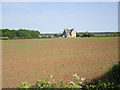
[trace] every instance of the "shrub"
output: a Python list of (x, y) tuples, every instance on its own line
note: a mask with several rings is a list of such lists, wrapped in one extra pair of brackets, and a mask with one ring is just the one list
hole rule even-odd
[(113, 85), (113, 83), (103, 81), (99, 80), (100, 81), (95, 82), (95, 84), (86, 85), (85, 87), (88, 89), (93, 89), (100, 90), (98, 89), (102, 90), (100, 89), (104, 90), (102, 89), (114, 88)]
[(80, 33), (76, 33), (76, 37), (80, 37), (81, 36)]
[(106, 77), (108, 81), (113, 82), (116, 84), (120, 84), (120, 63), (119, 63), (115, 65), (114, 65), (111, 70), (106, 73)]
[(92, 33), (86, 32), (80, 37), (93, 37), (95, 35)]

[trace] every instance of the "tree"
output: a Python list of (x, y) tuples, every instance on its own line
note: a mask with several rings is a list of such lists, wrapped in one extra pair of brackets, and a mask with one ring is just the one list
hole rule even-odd
[(16, 30), (13, 30), (9, 31), (9, 36), (8, 37), (12, 39), (15, 37), (16, 37)]
[(76, 33), (76, 37), (80, 37), (81, 36), (80, 33)]
[(80, 37), (91, 37), (95, 35), (92, 33), (86, 32)]
[(37, 31), (33, 31), (32, 29), (31, 34), (33, 38), (37, 38), (40, 34), (41, 33)]
[(59, 34), (55, 34), (52, 36), (59, 37)]
[[(10, 39), (14, 39), (15, 37), (27, 39), (36, 38), (38, 38), (40, 34), (40, 32), (32, 30), (21, 29), (17, 30), (1, 29), (2, 33), (2, 37), (9, 37)], [(1, 35), (1, 34), (0, 33), (0, 35)]]

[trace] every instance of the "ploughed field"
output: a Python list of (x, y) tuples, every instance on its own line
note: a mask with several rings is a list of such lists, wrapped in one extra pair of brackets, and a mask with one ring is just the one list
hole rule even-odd
[(94, 78), (96, 78), (104, 74), (109, 68), (113, 66), (113, 64), (117, 62), (118, 58), (118, 38), (116, 37), (95, 37), (91, 38), (65, 38), (45, 39), (41, 39), (21, 40), (3, 40), (2, 43), (2, 84), (3, 88), (12, 87), (17, 87), (22, 82), (26, 81), (29, 83), (33, 84), (38, 80), (49, 80), (51, 74), (55, 80), (58, 81), (62, 80), (62, 79), (66, 80), (70, 80), (72, 79), (72, 75), (76, 73), (79, 77), (84, 77), (90, 80)]

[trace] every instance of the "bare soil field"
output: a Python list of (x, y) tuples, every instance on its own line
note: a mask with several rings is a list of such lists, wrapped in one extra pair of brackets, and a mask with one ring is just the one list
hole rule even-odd
[(31, 84), (36, 82), (38, 80), (48, 80), (50, 75), (53, 75), (53, 78), (57, 81), (59, 81), (63, 79), (65, 80), (70, 79), (68, 80), (72, 79), (72, 75), (76, 73), (79, 77), (84, 77), (90, 80), (94, 78), (96, 78), (102, 75), (117, 62), (118, 58), (118, 38), (116, 37), (94, 37), (92, 38), (65, 38), (45, 39), (41, 39), (21, 40), (3, 40), (2, 43), (2, 87), (4, 88), (13, 87), (17, 87), (22, 82), (26, 81)]

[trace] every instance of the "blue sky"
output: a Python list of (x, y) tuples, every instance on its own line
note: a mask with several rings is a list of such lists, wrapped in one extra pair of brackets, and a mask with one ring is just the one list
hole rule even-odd
[(92, 32), (107, 32), (118, 31), (118, 3), (116, 2), (3, 2), (2, 5), (2, 28), (17, 29), (24, 29), (37, 30), (41, 32), (42, 33), (59, 33), (63, 32), (63, 29), (66, 28), (73, 28), (77, 30), (79, 32), (83, 32), (87, 31)]

